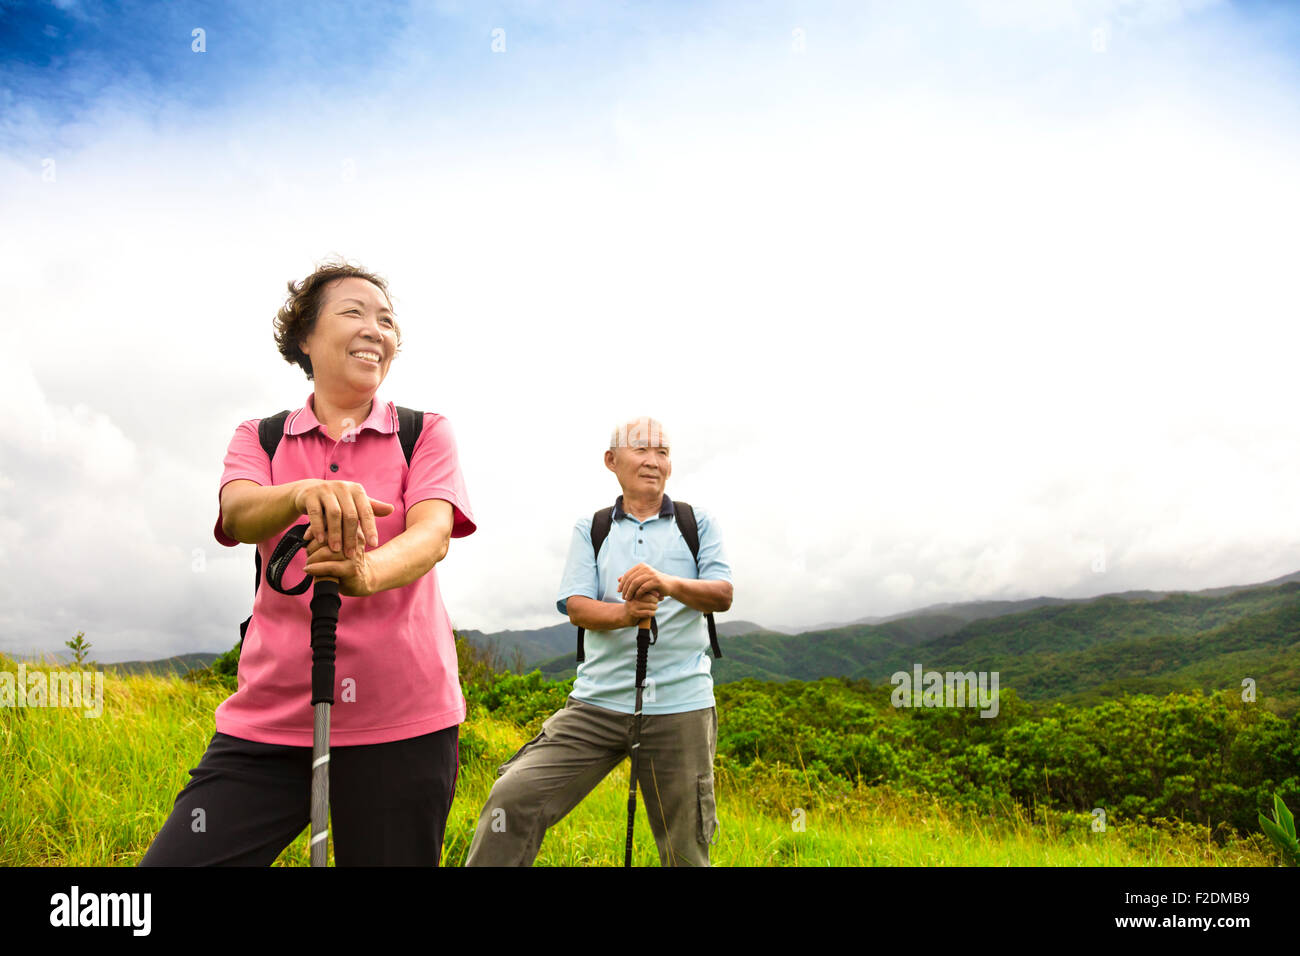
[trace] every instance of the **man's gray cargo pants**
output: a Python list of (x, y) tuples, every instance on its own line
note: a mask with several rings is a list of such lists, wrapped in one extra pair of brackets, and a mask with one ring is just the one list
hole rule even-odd
[[(547, 829), (562, 819), (611, 771), (629, 756), (634, 717), (569, 698), (564, 707), (546, 720), (541, 732), (498, 769), (498, 777), (482, 810), (466, 862), (467, 866), (531, 866)], [(674, 714), (643, 715), (640, 742), (638, 802), (649, 820), (663, 866), (709, 866), (709, 849), (717, 830), (713, 783), (713, 765), (717, 732), (716, 707)], [(621, 860), (622, 840), (608, 849)]]

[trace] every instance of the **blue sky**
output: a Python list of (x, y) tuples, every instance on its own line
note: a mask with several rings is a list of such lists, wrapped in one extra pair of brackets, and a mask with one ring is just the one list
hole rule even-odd
[[(77, 119), (107, 86), (183, 105), (199, 114), (275, 104), (284, 87), (309, 87), (328, 97), (353, 98), (366, 95), (366, 87), (396, 69), (421, 87), (413, 99), (428, 107), (467, 97), (486, 102), (518, 90), (519, 82), (536, 83), (535, 95), (569, 95), (584, 83), (616, 70), (622, 52), (658, 30), (673, 13), (665, 6), (635, 15), (599, 4), (542, 5), (432, 4), (323, 2), (306, 9), (293, 4), (105, 3), (83, 2), (9, 4), (0, 4), (8, 24), (4, 44), (6, 85), (53, 125)], [(493, 29), (505, 29), (508, 58), (485, 58)], [(195, 28), (205, 31), (203, 56), (191, 50)]]
[[(614, 498), (598, 452), (615, 420), (648, 413), (665, 420), (678, 444), (670, 491), (717, 513), (738, 569), (734, 617), (789, 626), (888, 614), (940, 601), (1239, 584), (1300, 570), (1300, 443), (1292, 426), (1300, 170), (1296, 6), (1260, 3), (964, 0), (947, 3), (487, 4), (298, 5), (0, 3), (0, 289), (9, 304), (0, 394), (15, 423), (0, 474), (0, 650), (47, 651), (84, 628), (106, 660), (225, 648), (248, 603), (249, 548), (220, 549), (211, 537), (221, 460), (237, 422), (302, 403), (311, 386), (270, 347), (269, 324), (288, 282), (338, 253), (387, 276), (409, 341), (384, 387), (395, 402), (445, 413), (455, 424), (480, 532), (455, 544), (439, 576), (456, 625), (490, 630), (555, 624), (554, 596), (573, 520)], [(791, 502), (815, 502), (834, 518), (806, 521)], [(193, 28), (205, 29), (206, 52), (191, 51)], [(589, 369), (612, 369), (594, 389)]]
[[(1208, 101), (1232, 94), (1225, 86), (1249, 57), (1252, 72), (1269, 76), (1278, 94), (1296, 90), (1300, 10), (1280, 3), (1149, 3), (685, 4), (519, 4), (322, 2), (305, 9), (289, 3), (192, 3), (18, 2), (3, 0), (3, 85), (21, 111), (3, 124), (8, 148), (50, 148), (32, 135), (40, 131), (55, 140), (114, 92), (145, 114), (183, 108), (195, 124), (220, 113), (286, 107), (290, 90), (306, 88), (353, 103), (394, 72), (410, 85), (401, 106), (420, 112), (473, 105), (517, 119), (523, 102), (571, 117), (612, 93), (636, 90), (638, 66), (669, 50), (685, 74), (706, 72), (721, 54), (744, 65), (788, 44), (790, 31), (802, 28), (818, 59), (802, 59), (798, 83), (789, 73), (773, 72), (767, 80), (789, 97), (820, 85), (837, 93), (903, 87), (1004, 91), (1013, 86), (1021, 106), (1051, 111), (1106, 108), (1130, 97), (1143, 79), (1160, 80), (1157, 70), (1178, 70), (1178, 91)], [(1074, 55), (1102, 29), (1110, 46), (1101, 70)], [(494, 29), (504, 30), (507, 56), (485, 57)], [(726, 84), (694, 91), (705, 102), (737, 91)], [(191, 51), (193, 29), (205, 30), (205, 53)], [(35, 114), (35, 130), (13, 122)]]

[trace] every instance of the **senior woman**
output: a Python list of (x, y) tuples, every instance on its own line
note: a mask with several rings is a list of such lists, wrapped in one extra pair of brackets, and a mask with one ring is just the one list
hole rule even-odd
[[(276, 343), (286, 360), (301, 366), (315, 386), (305, 405), (289, 414), (272, 461), (259, 443), (257, 419), (240, 424), (226, 454), (215, 535), (222, 544), (256, 543), (264, 566), (287, 528), (309, 520), (308, 547), (293, 563), (311, 576), (338, 578), (342, 602), (338, 624), (330, 771), (331, 833), (338, 865), (438, 865), (458, 770), (458, 726), (465, 716), (453, 636), (433, 567), (446, 556), (449, 540), (475, 530), (451, 426), (441, 415), (427, 413), (408, 465), (400, 444), (397, 408), (377, 395), (401, 342), (384, 279), (342, 262), (324, 265), (300, 283), (289, 282), (289, 297), (276, 319)], [(289, 596), (260, 585), (241, 652), (237, 691), (215, 710), (216, 733), (140, 865), (269, 865), (304, 828), (309, 818), (312, 729), (309, 593)], [(291, 570), (285, 580), (297, 580), (303, 572)]]

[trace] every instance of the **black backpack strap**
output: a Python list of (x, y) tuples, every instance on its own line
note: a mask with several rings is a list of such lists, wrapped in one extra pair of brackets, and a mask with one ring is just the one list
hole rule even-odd
[[(284, 425), (290, 412), (286, 409), (274, 415), (261, 419), (258, 426), (258, 433), (260, 445), (266, 454), (269, 462), (273, 459), (284, 431)], [(255, 595), (258, 589), (262, 575), (260, 552), (255, 545)], [(249, 617), (240, 624), (240, 641), (241, 649), (251, 618), (251, 612)]]
[[(613, 506), (596, 511), (592, 516), (591, 535), (594, 556), (598, 559), (599, 550), (611, 529)], [(579, 664), (585, 661), (585, 652), (584, 643), (585, 629), (578, 627), (576, 660)]]
[(415, 446), (421, 433), (424, 421), (424, 413), (400, 406), (396, 406), (399, 422), (399, 437), (404, 457), (409, 468)]
[[(699, 543), (698, 528), (693, 509), (687, 502), (673, 500), (675, 518), (679, 530), (686, 542), (698, 566)], [(713, 614), (710, 612), (705, 614), (712, 652), (715, 659), (722, 656), (717, 636), (716, 626)]]
[(594, 513), (592, 520), (591, 536), (594, 555), (598, 557), (599, 551), (611, 528), (613, 508), (607, 507)]
[(260, 420), (258, 428), (259, 441), (269, 460), (273, 459), (276, 450), (284, 433), (284, 426), (290, 410), (284, 410), (276, 414)]
[(712, 612), (709, 612), (704, 615), (707, 623), (711, 649), (715, 659), (721, 658), (722, 654), (719, 645), (714, 617)]
[(693, 509), (688, 503), (674, 500), (673, 503), (675, 519), (680, 532), (686, 541), (694, 559), (698, 562), (699, 544), (698, 529)]

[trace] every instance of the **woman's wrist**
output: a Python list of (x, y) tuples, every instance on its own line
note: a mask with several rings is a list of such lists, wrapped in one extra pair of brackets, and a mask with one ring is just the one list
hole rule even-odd
[(222, 506), (222, 530), (231, 538), (241, 543), (257, 544), (289, 528), (301, 514), (297, 504), (297, 487), (304, 482), (292, 482), (279, 485), (262, 486), (250, 481), (241, 481), (247, 487), (236, 494), (223, 496)]
[(294, 517), (305, 514), (300, 497), (307, 487), (318, 479), (300, 479), (287, 483), (281, 487), (288, 489), (288, 508), (293, 511)]

